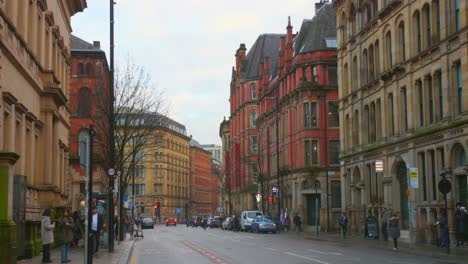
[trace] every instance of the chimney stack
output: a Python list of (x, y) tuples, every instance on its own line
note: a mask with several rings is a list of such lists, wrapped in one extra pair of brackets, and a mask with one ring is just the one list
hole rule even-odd
[(100, 41), (93, 41), (93, 47), (96, 48), (100, 49), (101, 45), (100, 47)]

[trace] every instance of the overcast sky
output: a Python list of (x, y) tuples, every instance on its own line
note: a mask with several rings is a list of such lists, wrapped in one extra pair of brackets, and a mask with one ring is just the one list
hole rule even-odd
[[(234, 54), (240, 43), (245, 43), (248, 49), (252, 46), (259, 34), (266, 33), (285, 33), (288, 14), (291, 18), (294, 32), (298, 31), (304, 18), (311, 19), (314, 14), (314, 4), (317, 0), (145, 0), (115, 0), (115, 54), (116, 64), (124, 61), (128, 54), (135, 63), (145, 68), (151, 75), (153, 81), (159, 89), (164, 91), (170, 104), (170, 117), (187, 127), (187, 135), (191, 135), (202, 144), (220, 144), (219, 126), (224, 116), (229, 117), (229, 86), (231, 75), (231, 68), (235, 63)], [(108, 56), (109, 46), (109, 0), (87, 0), (88, 8), (72, 17), (73, 34), (91, 43), (95, 40), (101, 41), (101, 46)]]

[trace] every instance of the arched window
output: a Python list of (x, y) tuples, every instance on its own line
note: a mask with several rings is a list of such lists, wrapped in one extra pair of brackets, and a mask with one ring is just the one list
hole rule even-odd
[(440, 9), (439, 0), (433, 0), (432, 3), (432, 15), (433, 19), (435, 19), (433, 26), (435, 26), (436, 33), (435, 36), (437, 41), (440, 41), (441, 36), (440, 35)]
[(368, 53), (369, 61), (368, 65), (369, 71), (369, 78), (370, 80), (374, 80), (375, 79), (374, 64), (374, 49), (373, 45), (370, 45), (369, 48)]
[(368, 56), (367, 49), (364, 49), (363, 53), (363, 57), (362, 62), (363, 63), (362, 68), (362, 79), (364, 84), (367, 84), (368, 82)]
[(389, 30), (386, 35), (385, 42), (385, 58), (386, 68), (389, 69), (392, 67), (392, 46), (391, 33)]
[(359, 111), (357, 110), (355, 110), (354, 117), (353, 134), (353, 146), (358, 146), (359, 144), (359, 130), (360, 132), (359, 123)]
[(400, 50), (398, 54), (400, 55), (399, 57), (399, 61), (401, 62), (405, 62), (406, 54), (405, 48), (406, 50), (405, 41), (405, 37), (404, 22), (400, 22), (400, 23), (398, 26), (398, 38), (399, 48)]
[(379, 76), (380, 74), (380, 53), (379, 46), (379, 42), (378, 39), (375, 43), (374, 51), (375, 67), (375, 72), (376, 76)]
[(349, 33), (351, 38), (355, 35), (357, 31), (356, 26), (356, 11), (354, 6), (352, 3), (350, 10), (349, 24), (350, 28)]
[(414, 15), (413, 14), (414, 28), (414, 32), (416, 37), (415, 46), (416, 52), (419, 53), (422, 51), (421, 26), (421, 20), (419, 11), (416, 11)]
[(345, 13), (343, 12), (341, 16), (341, 24), (340, 29), (341, 27), (341, 45), (344, 45), (346, 43), (347, 37), (347, 26)]
[(370, 106), (370, 120), (369, 118), (370, 124), (370, 143), (375, 143), (376, 141), (376, 113), (375, 104), (373, 101)]
[(358, 88), (358, 69), (357, 58), (356, 55), (353, 59), (352, 77), (352, 85), (353, 91), (356, 91)]
[(348, 70), (348, 66), (346, 62), (344, 65), (344, 67), (342, 85), (344, 94), (349, 94), (349, 86), (348, 77), (349, 73)]
[(81, 63), (79, 63), (78, 66), (78, 76), (83, 76), (84, 74), (84, 65)]
[(364, 140), (363, 144), (369, 144), (370, 142), (370, 117), (369, 106), (367, 105), (364, 106), (363, 124), (364, 128), (363, 129), (364, 135), (363, 135), (365, 140)]
[(87, 63), (86, 66), (86, 74), (89, 76), (94, 76), (94, 71), (93, 67), (91, 63)]
[(461, 166), (465, 166), (467, 162), (466, 161), (466, 153), (463, 147), (460, 143), (457, 143), (453, 148), (453, 155), (453, 167), (456, 168)]
[(460, 31), (460, 8), (460, 0), (452, 0), (454, 3), (451, 4), (454, 6), (453, 11), (454, 11), (453, 13), (454, 25), (455, 31)]
[(252, 83), (251, 84), (251, 99), (256, 99), (256, 83), (254, 82)]
[(251, 128), (255, 128), (256, 127), (256, 123), (257, 115), (255, 111), (251, 112)]
[(79, 91), (78, 111), (78, 115), (81, 117), (88, 117), (90, 116), (91, 100), (91, 93), (89, 89), (87, 88), (81, 88)]
[(431, 47), (431, 24), (430, 9), (428, 4), (426, 4), (425, 6), (424, 4), (422, 11), (423, 11), (424, 19), (424, 25), (425, 43), (425, 48), (427, 48)]

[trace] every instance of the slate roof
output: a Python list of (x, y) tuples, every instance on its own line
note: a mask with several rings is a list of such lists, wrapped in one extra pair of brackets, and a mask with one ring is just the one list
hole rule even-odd
[(93, 44), (89, 43), (84, 40), (77, 37), (72, 34), (71, 37), (71, 50), (74, 51), (91, 51), (102, 52), (104, 51), (99, 48), (94, 47)]
[(261, 34), (257, 39), (247, 54), (246, 59), (243, 65), (245, 74), (243, 79), (258, 79), (259, 75), (259, 64), (263, 61), (265, 57), (270, 57), (270, 76), (276, 76), (277, 71), (279, 50), (280, 42), (280, 37), (287, 35), (283, 34)]
[(304, 19), (299, 32), (294, 41), (293, 47), (294, 51), (294, 55), (301, 53), (306, 53), (321, 50), (325, 50), (336, 49), (336, 44), (335, 47), (326, 44), (326, 39), (332, 40), (336, 43), (336, 21), (335, 11), (331, 3), (326, 3), (317, 11), (315, 16), (311, 19)]

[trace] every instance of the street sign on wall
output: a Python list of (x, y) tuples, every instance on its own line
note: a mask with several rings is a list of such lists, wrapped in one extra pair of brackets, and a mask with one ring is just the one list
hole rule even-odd
[(418, 168), (410, 168), (410, 187), (413, 188), (418, 188)]
[(375, 163), (375, 171), (378, 172), (382, 172), (384, 171), (384, 167), (383, 160), (376, 160)]

